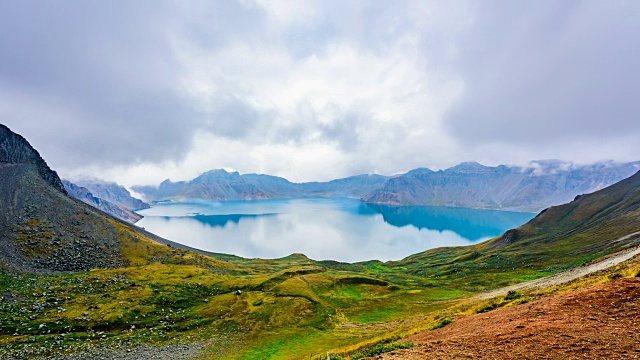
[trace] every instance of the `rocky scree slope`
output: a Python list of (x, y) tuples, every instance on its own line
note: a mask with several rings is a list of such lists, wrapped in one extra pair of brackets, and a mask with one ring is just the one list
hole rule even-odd
[(112, 203), (104, 199), (95, 196), (86, 188), (75, 184), (67, 180), (62, 180), (63, 184), (69, 195), (109, 214), (115, 217), (133, 224), (143, 218), (143, 216), (138, 214), (123, 206)]
[(0, 220), (0, 267), (23, 271), (42, 270), (71, 271), (88, 270), (94, 267), (119, 267), (125, 264), (121, 251), (117, 231), (106, 219), (101, 219), (94, 209), (70, 198), (53, 187), (40, 176), (34, 164), (12, 164), (0, 163), (0, 206), (3, 210)]
[[(0, 125), (0, 210), (0, 269), (33, 272), (66, 271), (84, 271), (94, 268), (112, 268), (144, 264), (155, 261), (170, 261), (177, 256), (179, 245), (162, 239), (131, 226), (67, 195), (62, 182), (24, 138), (10, 131), (7, 127)], [(192, 253), (189, 261), (213, 262)], [(169, 244), (171, 248), (157, 242)]]

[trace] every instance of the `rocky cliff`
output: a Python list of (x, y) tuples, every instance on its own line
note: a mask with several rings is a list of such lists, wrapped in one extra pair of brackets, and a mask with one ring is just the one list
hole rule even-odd
[(69, 195), (85, 203), (103, 211), (115, 217), (133, 224), (144, 217), (132, 211), (121, 205), (115, 204), (102, 198), (96, 197), (86, 188), (73, 183), (67, 180), (62, 180), (63, 184)]
[(511, 167), (503, 165), (495, 167), (484, 166), (475, 162), (463, 163), (448, 169), (435, 172), (423, 168), (389, 180), (383, 186), (363, 198), (366, 202), (396, 205), (414, 205), (447, 206), (537, 212), (547, 207), (568, 202), (580, 194), (591, 193), (629, 177), (640, 169), (640, 163), (617, 163), (609, 162), (583, 166), (557, 161), (536, 161), (529, 167)]
[[(133, 227), (95, 208), (68, 196), (60, 179), (46, 164), (35, 149), (23, 138), (0, 124), (0, 210), (0, 269), (19, 272), (84, 271), (96, 268), (113, 268), (156, 261), (168, 261), (174, 255), (171, 251), (180, 246)], [(171, 250), (155, 241), (173, 245)]]
[(28, 143), (26, 139), (12, 131), (4, 125), (0, 124), (0, 163), (25, 164), (31, 164), (35, 165), (41, 178), (51, 185), (54, 189), (66, 194), (63, 184), (55, 171), (51, 170), (39, 153)]
[(134, 197), (131, 194), (126, 188), (114, 182), (109, 182), (97, 179), (82, 179), (74, 181), (74, 184), (87, 189), (96, 197), (107, 201), (111, 203), (125, 208), (129, 210), (135, 210), (146, 209), (150, 207), (149, 205), (141, 200)]

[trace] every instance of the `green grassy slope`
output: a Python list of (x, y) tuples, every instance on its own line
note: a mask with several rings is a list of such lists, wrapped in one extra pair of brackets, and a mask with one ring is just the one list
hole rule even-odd
[(640, 172), (631, 177), (607, 188), (591, 194), (581, 196), (571, 203), (547, 209), (523, 226), (509, 231), (500, 237), (480, 244), (464, 247), (434, 249), (426, 252), (413, 255), (401, 261), (384, 264), (390, 268), (404, 269), (403, 273), (419, 276), (423, 281), (428, 279), (459, 285), (467, 285), (472, 289), (479, 290), (498, 287), (564, 270), (586, 262), (592, 259), (636, 245), (640, 242), (640, 236), (633, 236), (617, 242), (620, 237), (640, 231)]

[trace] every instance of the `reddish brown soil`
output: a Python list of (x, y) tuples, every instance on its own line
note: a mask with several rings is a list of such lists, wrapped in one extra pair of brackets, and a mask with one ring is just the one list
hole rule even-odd
[(419, 333), (408, 340), (420, 345), (410, 350), (400, 350), (377, 357), (381, 359), (586, 359), (640, 359), (640, 279), (621, 279), (608, 283), (548, 297), (532, 302), (513, 307), (499, 309), (486, 313), (460, 317), (453, 323), (441, 329)]

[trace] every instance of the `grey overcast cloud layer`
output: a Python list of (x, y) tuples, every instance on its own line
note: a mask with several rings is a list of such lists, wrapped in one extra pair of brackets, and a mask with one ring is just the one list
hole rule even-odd
[(214, 167), (273, 174), (298, 181), (331, 179), (361, 173), (393, 174), (417, 167), (443, 168), (471, 159), (487, 164), (526, 164), (529, 160), (555, 158), (583, 163), (605, 160), (627, 161), (640, 160), (640, 1), (259, 1), (0, 1), (0, 121), (26, 137), (56, 169), (66, 176), (89, 174), (127, 184), (156, 184), (168, 177), (174, 180), (188, 179)]

